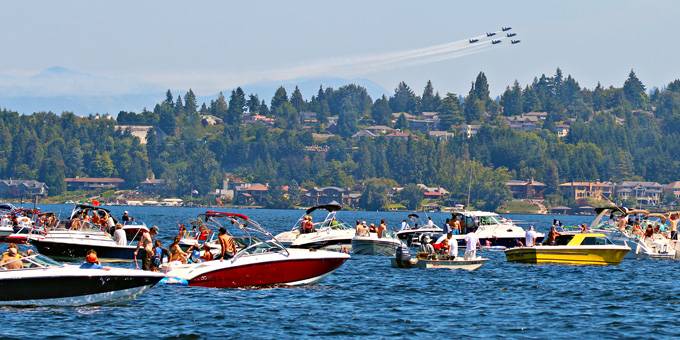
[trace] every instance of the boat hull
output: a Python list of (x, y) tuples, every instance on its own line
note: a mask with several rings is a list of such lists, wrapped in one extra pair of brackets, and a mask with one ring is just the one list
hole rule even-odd
[(78, 276), (56, 276), (10, 279), (2, 279), (2, 293), (0, 297), (0, 305), (11, 306), (76, 306), (107, 303), (118, 303), (133, 299), (140, 294), (157, 283), (163, 277), (158, 275), (152, 276), (119, 276), (82, 275)]
[(299, 260), (268, 262), (227, 268), (210, 272), (189, 280), (189, 285), (206, 287), (223, 288), (256, 287), (284, 285), (295, 285), (315, 283), (338, 268), (345, 262), (345, 259), (336, 259), (327, 259)]
[(398, 239), (384, 238), (379, 239), (371, 237), (355, 237), (352, 241), (352, 254), (367, 255), (394, 256), (396, 252), (397, 247), (399, 247), (401, 243)]
[(508, 262), (513, 262), (537, 264), (547, 263), (556, 264), (581, 265), (618, 265), (630, 250), (630, 248), (617, 246), (605, 247), (561, 246), (539, 246), (535, 247), (513, 248), (505, 251), (506, 258)]
[(470, 271), (478, 270), (484, 263), (488, 261), (487, 259), (481, 258), (470, 260), (461, 259), (449, 260), (412, 259), (408, 261), (399, 261), (395, 258), (391, 258), (392, 267), (399, 268), (414, 268), (433, 269), (437, 268), (446, 269), (460, 269)]
[(34, 246), (40, 254), (46, 255), (58, 259), (72, 259), (76, 258), (80, 259), (84, 258), (90, 249), (95, 250), (99, 259), (106, 262), (115, 261), (130, 261), (134, 260), (134, 252), (137, 247), (131, 246), (112, 246), (97, 244), (68, 242), (61, 242), (42, 239), (31, 239), (30, 244)]
[(314, 251), (295, 249), (288, 249), (289, 253), (272, 253), (243, 256), (236, 259), (217, 260), (201, 263), (175, 266), (169, 265), (167, 273), (168, 277), (186, 280), (190, 286), (197, 286), (219, 288), (262, 287), (289, 285), (298, 285), (314, 283), (336, 270), (350, 257), (346, 254), (324, 251)]

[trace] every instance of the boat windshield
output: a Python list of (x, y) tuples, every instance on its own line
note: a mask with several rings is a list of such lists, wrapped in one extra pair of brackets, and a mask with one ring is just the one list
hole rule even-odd
[[(55, 261), (48, 257), (38, 254), (34, 254), (36, 255), (25, 256), (18, 259), (12, 260), (5, 262), (0, 266), (0, 270), (10, 270), (27, 269), (36, 268), (59, 267), (63, 265)], [(15, 265), (21, 262), (21, 267)]]
[(582, 240), (581, 245), (613, 245), (613, 244), (610, 240), (605, 237), (597, 236), (587, 236), (589, 237), (584, 237), (583, 242)]
[(480, 216), (479, 219), (479, 224), (480, 226), (487, 225), (492, 225), (501, 224), (501, 222), (499, 220), (497, 215), (491, 215), (489, 216)]
[(275, 244), (271, 241), (264, 242), (259, 242), (252, 244), (248, 247), (242, 250), (242, 254), (246, 254), (250, 255), (281, 251), (282, 249)]
[(558, 246), (564, 246), (566, 245), (573, 239), (574, 235), (568, 234), (564, 235), (560, 235), (556, 237), (554, 246), (555, 245)]

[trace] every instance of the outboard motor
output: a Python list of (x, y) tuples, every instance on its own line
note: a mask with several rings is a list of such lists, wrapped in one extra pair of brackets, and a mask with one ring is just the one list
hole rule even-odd
[(397, 247), (395, 255), (396, 262), (400, 268), (401, 267), (402, 267), (409, 263), (411, 258), (409, 247), (402, 243), (399, 247)]

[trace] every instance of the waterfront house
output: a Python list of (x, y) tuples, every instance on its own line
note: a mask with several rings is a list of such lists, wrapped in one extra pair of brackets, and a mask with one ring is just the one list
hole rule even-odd
[(514, 199), (543, 199), (546, 185), (544, 183), (540, 182), (539, 182), (532, 179), (528, 180), (511, 180), (505, 183), (506, 185), (511, 192)]
[(29, 198), (37, 196), (47, 196), (48, 192), (48, 187), (45, 183), (33, 180), (17, 179), (8, 179), (4, 180), (0, 180), (0, 197), (7, 198)]
[(79, 177), (73, 178), (66, 178), (65, 181), (67, 185), (67, 190), (73, 191), (74, 190), (104, 190), (117, 189), (123, 186), (125, 182), (122, 178), (101, 178)]
[(621, 201), (634, 201), (637, 206), (654, 206), (660, 203), (664, 187), (664, 186), (656, 182), (636, 181), (624, 181), (620, 184), (616, 185), (616, 198)]
[(610, 182), (588, 181), (573, 181), (560, 184), (559, 187), (563, 195), (574, 201), (584, 200), (589, 198), (600, 199), (604, 197), (608, 198), (612, 197), (614, 190), (614, 184)]

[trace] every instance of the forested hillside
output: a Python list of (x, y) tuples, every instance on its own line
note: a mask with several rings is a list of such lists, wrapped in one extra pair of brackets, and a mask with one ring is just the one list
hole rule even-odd
[[(204, 195), (219, 186), (226, 171), (262, 183), (309, 187), (330, 185), (348, 187), (361, 184), (380, 193), (393, 183), (440, 185), (452, 192), (454, 199), (464, 199), (472, 182), (472, 201), (483, 207), (495, 207), (509, 196), (505, 181), (512, 178), (533, 178), (547, 184), (547, 194), (556, 193), (559, 182), (574, 180), (605, 180), (644, 179), (666, 183), (680, 178), (680, 80), (649, 91), (631, 70), (622, 87), (586, 89), (558, 69), (553, 76), (541, 75), (528, 85), (512, 84), (497, 98), (491, 98), (486, 76), (480, 72), (467, 94), (440, 93), (428, 82), (420, 95), (402, 81), (390, 97), (371, 98), (363, 87), (349, 85), (334, 89), (321, 87), (308, 101), (298, 89), (289, 94), (281, 87), (269, 101), (245, 93), (239, 88), (209, 103), (197, 103), (193, 91), (178, 95), (167, 92), (165, 99), (148, 112), (119, 112), (116, 121), (99, 117), (78, 117), (71, 113), (20, 115), (8, 109), (0, 111), (0, 178), (35, 178), (46, 182), (54, 194), (64, 190), (63, 178), (76, 176), (123, 177), (130, 188), (151, 175), (168, 181), (167, 192), (187, 196), (193, 189)], [(423, 112), (438, 112), (438, 130), (454, 131), (452, 138), (435, 138), (420, 129), (411, 129), (406, 114), (417, 116)], [(538, 128), (529, 130), (513, 128), (506, 119), (528, 112), (548, 112)], [(364, 128), (374, 125), (390, 126), (410, 133), (393, 136), (351, 137)], [(127, 132), (114, 132), (115, 124), (130, 125), (152, 125), (145, 146)], [(222, 119), (222, 124), (205, 124), (207, 115)], [(557, 136), (557, 127), (569, 127), (566, 136)], [(478, 127), (471, 136), (463, 132), (467, 125)], [(270, 119), (267, 124), (253, 118), (255, 113)], [(365, 206), (373, 208), (373, 202), (364, 202)]]

